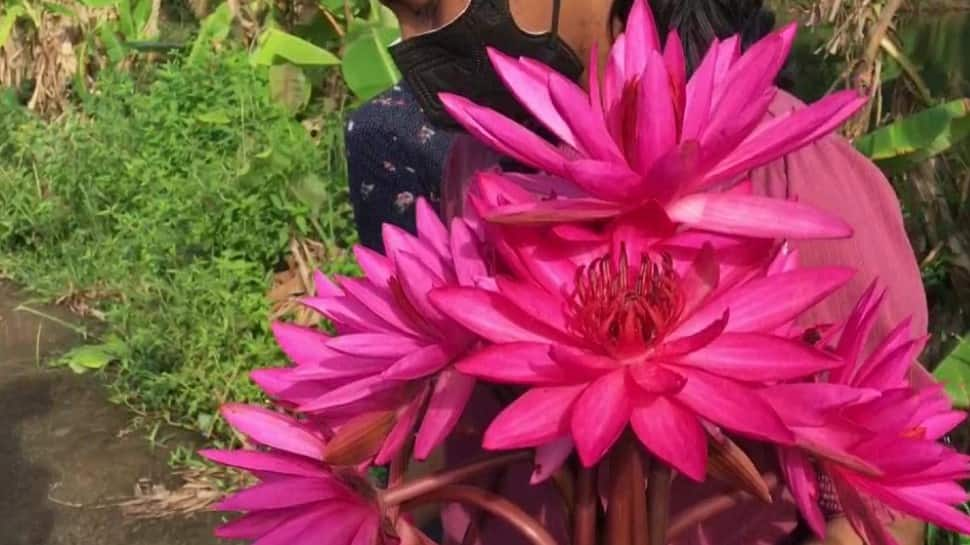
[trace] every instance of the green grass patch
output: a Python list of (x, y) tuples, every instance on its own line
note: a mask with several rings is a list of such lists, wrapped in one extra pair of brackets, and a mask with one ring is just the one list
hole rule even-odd
[(324, 269), (347, 272), (351, 264), (343, 251), (355, 237), (346, 192), (341, 112), (321, 113), (322, 129), (316, 139), (286, 111), (270, 102), (266, 70), (251, 67), (245, 53), (228, 51), (194, 67), (175, 61), (152, 68), (147, 74), (101, 73), (96, 92), (59, 120), (44, 123), (8, 100), (0, 100), (0, 272), (47, 298), (79, 293), (106, 314), (107, 334), (120, 338), (124, 347), (122, 361), (108, 374), (115, 398), (141, 412), (157, 415), (173, 423), (221, 436), (213, 417), (220, 402), (258, 399), (258, 391), (248, 382), (247, 371), (281, 361), (268, 329), (269, 304), (265, 297), (273, 272), (281, 266), (293, 235), (323, 240), (336, 256)]

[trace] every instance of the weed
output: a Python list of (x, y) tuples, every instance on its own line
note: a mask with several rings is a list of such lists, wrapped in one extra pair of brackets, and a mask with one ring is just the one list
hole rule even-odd
[(221, 401), (260, 399), (247, 377), (248, 370), (281, 360), (268, 329), (269, 304), (265, 296), (274, 272), (284, 261), (292, 237), (320, 238), (329, 249), (328, 271), (347, 271), (350, 261), (343, 252), (354, 236), (345, 189), (340, 112), (321, 112), (317, 139), (269, 98), (266, 70), (252, 68), (244, 52), (225, 51), (194, 65), (174, 61), (140, 76), (108, 70), (102, 72), (94, 93), (60, 119), (46, 124), (8, 102), (0, 101), (0, 271), (48, 298), (82, 298), (106, 318), (108, 333), (118, 336), (126, 346), (111, 384), (114, 398), (141, 413), (155, 414), (172, 423), (224, 438), (214, 413)]

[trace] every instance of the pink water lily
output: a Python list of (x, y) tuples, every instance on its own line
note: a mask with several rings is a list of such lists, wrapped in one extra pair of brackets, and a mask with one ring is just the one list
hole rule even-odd
[(563, 144), (559, 148), (498, 113), (451, 94), (441, 97), (452, 116), (476, 137), (507, 156), (572, 185), (575, 197), (546, 199), (524, 206), (512, 206), (492, 212), (492, 221), (529, 223), (613, 217), (634, 211), (651, 201), (659, 202), (674, 221), (699, 228), (762, 237), (766, 226), (791, 225), (787, 238), (834, 238), (851, 235), (849, 227), (837, 218), (796, 202), (710, 191), (730, 185), (752, 168), (763, 165), (830, 133), (859, 109), (865, 100), (852, 90), (833, 94), (812, 105), (768, 121), (763, 121), (777, 90), (773, 83), (788, 55), (795, 33), (794, 24), (762, 39), (741, 55), (738, 36), (714, 44), (688, 82), (682, 46), (675, 31), (662, 49), (652, 15), (644, 0), (636, 0), (624, 32), (613, 44), (601, 87), (595, 49), (591, 54), (589, 93), (548, 67), (529, 58), (512, 59), (493, 49), (489, 53), (493, 64), (511, 92)]
[(966, 503), (969, 495), (957, 481), (970, 477), (970, 458), (937, 442), (964, 420), (967, 414), (953, 409), (940, 384), (921, 389), (910, 386), (907, 376), (926, 339), (910, 337), (910, 320), (903, 321), (866, 355), (865, 348), (885, 294), (876, 293), (875, 284), (861, 297), (832, 351), (845, 361), (845, 366), (829, 372), (825, 383), (779, 385), (761, 392), (795, 433), (801, 448), (781, 448), (782, 463), (793, 495), (806, 520), (819, 535), (824, 535), (825, 523), (818, 505), (820, 490), (817, 475), (822, 474), (832, 482), (836, 496), (857, 532), (873, 545), (897, 545), (884, 526), (892, 512), (905, 513), (961, 533), (970, 533), (970, 517), (950, 506)]
[(290, 403), (295, 409), (338, 426), (350, 418), (366, 413), (394, 411), (393, 424), (374, 461), (383, 465), (399, 452), (416, 427), (415, 455), (424, 459), (454, 428), (474, 388), (475, 379), (454, 369), (454, 365), (476, 344), (479, 338), (430, 304), (427, 294), (433, 289), (448, 286), (474, 286), (488, 275), (477, 238), (461, 219), (454, 219), (449, 232), (428, 204), (423, 199), (417, 204), (418, 237), (386, 224), (383, 231), (387, 257), (362, 247), (355, 248), (356, 258), (366, 278), (339, 278), (335, 284), (322, 275), (316, 275), (317, 294), (303, 302), (331, 319), (339, 335), (332, 337), (314, 329), (279, 323), (273, 326), (278, 343), (296, 367), (258, 370), (252, 376), (272, 398)]
[(364, 476), (348, 470), (338, 473), (321, 462), (326, 443), (322, 436), (310, 426), (279, 413), (260, 407), (231, 404), (222, 407), (222, 415), (236, 430), (261, 447), (257, 450), (205, 450), (200, 453), (216, 463), (248, 471), (258, 479), (259, 483), (227, 497), (214, 506), (216, 510), (244, 512), (243, 516), (218, 528), (215, 535), (229, 539), (252, 539), (263, 545), (317, 545), (323, 535), (331, 545), (388, 545), (400, 543), (396, 537), (387, 533), (382, 523), (383, 518), (374, 492)]
[(543, 277), (543, 282), (497, 276), (496, 291), (467, 287), (435, 289), (430, 299), (438, 308), (492, 344), (460, 362), (457, 369), (491, 382), (526, 385), (531, 388), (497, 417), (485, 434), (484, 445), (490, 449), (541, 447), (539, 455), (550, 461), (561, 460), (573, 442), (584, 465), (596, 464), (628, 425), (652, 453), (693, 479), (704, 479), (706, 463), (705, 421), (754, 438), (788, 444), (794, 439), (773, 408), (753, 393), (763, 384), (809, 375), (839, 365), (838, 359), (797, 341), (773, 333), (847, 281), (852, 272), (840, 268), (796, 269), (768, 275), (754, 271), (727, 290), (718, 290), (722, 269), (717, 253), (707, 244), (686, 271), (677, 273), (670, 258), (645, 255), (635, 263), (628, 262), (626, 246), (639, 246), (633, 230), (626, 231), (631, 238), (611, 254), (583, 263), (547, 258), (539, 253), (520, 253), (521, 266)]

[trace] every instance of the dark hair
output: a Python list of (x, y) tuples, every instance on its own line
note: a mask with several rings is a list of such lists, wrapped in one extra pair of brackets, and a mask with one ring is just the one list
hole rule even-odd
[[(740, 33), (743, 49), (773, 31), (775, 20), (773, 12), (763, 6), (763, 0), (647, 0), (663, 39), (671, 29), (676, 29), (683, 42), (689, 72), (693, 71), (715, 38), (722, 39)], [(625, 22), (632, 8), (635, 0), (614, 0), (610, 12), (611, 25), (616, 21)]]

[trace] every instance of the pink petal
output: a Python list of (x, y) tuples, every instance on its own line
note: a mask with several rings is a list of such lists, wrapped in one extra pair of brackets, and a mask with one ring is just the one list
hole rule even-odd
[(560, 199), (548, 200), (502, 206), (494, 209), (488, 214), (487, 219), (492, 222), (500, 224), (533, 224), (560, 223), (572, 221), (586, 221), (612, 218), (621, 214), (622, 210), (615, 204), (591, 198), (578, 198), (574, 199)]
[(939, 526), (965, 535), (970, 534), (970, 516), (958, 509), (952, 507), (946, 503), (922, 498), (917, 494), (895, 488), (892, 495), (881, 497), (885, 503), (897, 509)]
[(688, 82), (686, 89), (686, 104), (681, 134), (681, 140), (699, 140), (703, 129), (707, 125), (710, 114), (713, 92), (715, 72), (718, 58), (719, 43), (715, 40)]
[(324, 297), (336, 297), (344, 295), (343, 291), (326, 276), (321, 271), (317, 270), (313, 272), (314, 290), (314, 295)]
[(322, 314), (331, 319), (338, 330), (341, 334), (357, 332), (397, 332), (399, 328), (394, 327), (372, 312), (363, 304), (353, 297), (342, 295), (338, 297), (310, 297), (301, 299), (302, 304)]
[(366, 358), (334, 352), (334, 355), (328, 356), (316, 364), (304, 366), (293, 369), (290, 376), (294, 380), (334, 380), (355, 378), (383, 371), (395, 360), (386, 358)]
[(598, 43), (594, 41), (591, 46), (589, 60), (587, 67), (587, 74), (588, 78), (587, 87), (589, 91), (590, 102), (596, 115), (603, 116), (604, 114), (603, 99), (601, 91), (600, 78), (600, 68), (599, 47)]
[(375, 516), (370, 517), (366, 517), (360, 526), (353, 540), (349, 545), (373, 545), (379, 543), (378, 538), (380, 534), (380, 519)]
[[(703, 164), (708, 168), (719, 169), (714, 165), (719, 165), (723, 161), (730, 160), (731, 155), (754, 130), (764, 122), (764, 118), (778, 91), (772, 87), (760, 93), (752, 96), (744, 109), (732, 115), (721, 115), (715, 118), (705, 129), (700, 141), (702, 149)], [(729, 181), (733, 179), (722, 175), (717, 177), (708, 176), (698, 179), (696, 184), (688, 187), (693, 190), (707, 188), (714, 184)]]
[(549, 352), (553, 360), (568, 368), (571, 375), (585, 378), (584, 380), (597, 377), (603, 374), (615, 370), (620, 364), (612, 358), (585, 350), (560, 344), (554, 344)]
[(349, 296), (356, 300), (369, 311), (394, 328), (401, 332), (420, 337), (418, 330), (411, 325), (393, 300), (389, 291), (380, 289), (365, 280), (355, 279), (346, 279), (341, 284)]
[(608, 113), (613, 111), (620, 101), (626, 85), (627, 85), (626, 74), (624, 67), (625, 59), (626, 36), (621, 34), (614, 41), (610, 48), (609, 52), (604, 76), (603, 99), (604, 111)]
[(426, 346), (409, 354), (397, 361), (383, 372), (383, 378), (394, 380), (413, 380), (429, 376), (446, 367), (451, 361), (453, 353), (440, 344)]
[(530, 389), (507, 407), (494, 419), (486, 431), (483, 440), (483, 447), (490, 450), (510, 449), (539, 446), (558, 439), (569, 432), (569, 416), (576, 400), (587, 386), (583, 385), (560, 387), (542, 387)]
[(441, 256), (450, 258), (449, 237), (448, 230), (442, 222), (438, 214), (432, 207), (425, 198), (419, 198), (416, 205), (416, 217), (417, 231), (421, 240), (427, 243)]
[(642, 390), (650, 394), (665, 395), (675, 394), (683, 388), (687, 379), (682, 375), (673, 370), (650, 362), (640, 365), (630, 366), (630, 376)]
[(592, 107), (586, 93), (575, 83), (558, 73), (551, 71), (547, 75), (550, 96), (554, 105), (575, 136), (581, 149), (591, 158), (606, 161), (620, 161), (623, 157), (607, 129), (603, 116), (598, 114)]
[(747, 196), (722, 193), (696, 193), (680, 199), (668, 206), (667, 211), (671, 219), (701, 229), (705, 229), (721, 233), (763, 238), (783, 238), (806, 239), (844, 238), (852, 235), (853, 229), (842, 220), (811, 206), (797, 202), (758, 196)]
[(299, 507), (286, 509), (262, 511), (249, 513), (219, 527), (214, 532), (215, 536), (224, 539), (257, 539), (280, 525), (284, 522), (299, 515), (303, 510)]
[(706, 436), (696, 416), (673, 401), (658, 395), (648, 405), (636, 407), (632, 412), (631, 421), (633, 429), (637, 436), (650, 452), (674, 468), (696, 481), (704, 481), (706, 474), (707, 452), (707, 441)]
[(388, 390), (400, 387), (401, 383), (397, 381), (386, 380), (380, 374), (355, 381), (330, 391), (319, 397), (300, 406), (298, 411), (306, 413), (319, 413), (353, 403)]
[(869, 545), (899, 545), (887, 529), (882, 519), (869, 507), (869, 503), (860, 495), (851, 483), (844, 482), (842, 478), (833, 476), (832, 481), (835, 486), (839, 501), (853, 528), (859, 536), (863, 537)]
[(660, 50), (660, 40), (652, 12), (647, 6), (646, 0), (635, 0), (626, 21), (624, 36), (626, 41), (624, 69), (630, 74), (641, 74), (652, 60), (649, 54)]
[(435, 281), (441, 283), (446, 282), (451, 283), (455, 281), (451, 259), (447, 252), (443, 254), (439, 253), (431, 243), (423, 238), (416, 238), (407, 231), (393, 224), (385, 223), (382, 227), (382, 236), (387, 254), (394, 262), (399, 254), (407, 254), (416, 257), (432, 274)]
[(529, 112), (558, 138), (571, 147), (579, 149), (575, 135), (552, 103), (547, 83), (548, 79), (547, 73), (552, 70), (546, 66), (541, 64), (542, 70), (511, 57), (492, 47), (488, 47), (487, 51), (492, 64), (505, 86)]
[(415, 442), (415, 448), (414, 452), (417, 459), (422, 460), (426, 459), (431, 453), (451, 432), (462, 415), (475, 386), (476, 382), (475, 378), (453, 370), (446, 370), (438, 375), (431, 397)]
[(536, 450), (534, 470), (530, 479), (530, 484), (536, 485), (546, 481), (550, 477), (554, 475), (564, 464), (574, 449), (574, 444), (572, 440), (569, 436), (564, 436), (559, 439), (538, 447)]
[(564, 338), (562, 334), (535, 318), (524, 313), (502, 295), (474, 288), (442, 288), (430, 293), (430, 299), (437, 308), (473, 332), (495, 343), (520, 342), (535, 342), (542, 343)]
[(914, 365), (918, 365), (917, 356), (922, 352), (928, 340), (928, 336), (905, 343), (878, 360), (871, 373), (859, 377), (859, 383), (867, 387), (883, 390), (894, 388), (904, 387), (908, 384), (907, 380), (908, 372)]
[(794, 383), (773, 385), (759, 391), (760, 396), (774, 407), (777, 412), (787, 424), (801, 426), (823, 426), (827, 424), (827, 418), (831, 417), (830, 411), (854, 404), (861, 403), (877, 398), (880, 392), (873, 390), (855, 388), (836, 384), (820, 383)]
[(369, 333), (361, 333), (334, 337), (328, 340), (327, 347), (342, 353), (367, 358), (400, 358), (424, 347), (424, 343), (420, 342), (412, 337), (391, 334)]
[(654, 162), (646, 177), (650, 182), (649, 196), (661, 203), (667, 203), (677, 194), (683, 192), (684, 188), (688, 188), (695, 184), (700, 173), (701, 161), (701, 148), (696, 140), (686, 140), (669, 151)]
[(845, 91), (829, 95), (809, 107), (775, 118), (761, 126), (738, 147), (727, 160), (720, 163), (717, 168), (707, 174), (707, 181), (727, 180), (758, 166), (764, 165), (793, 151), (797, 150), (830, 133), (852, 116), (865, 104), (866, 100), (853, 91)]
[(788, 486), (802, 515), (811, 528), (819, 538), (824, 538), (826, 534), (826, 528), (824, 516), (818, 504), (819, 495), (815, 468), (809, 460), (799, 450), (791, 448), (779, 448), (779, 454), (781, 465)]
[(638, 199), (643, 191), (643, 177), (629, 169), (624, 163), (596, 160), (575, 160), (566, 164), (566, 170), (570, 178), (585, 191), (594, 197), (608, 201), (624, 201), (630, 199)]
[(425, 261), (412, 254), (403, 251), (396, 254), (395, 261), (401, 288), (413, 308), (412, 313), (416, 310), (419, 316), (412, 319), (417, 323), (428, 321), (432, 326), (425, 325), (422, 329), (427, 329), (431, 334), (436, 328), (440, 334), (447, 335), (451, 333), (451, 322), (445, 319), (435, 307), (428, 301), (428, 294), (434, 289), (443, 285), (430, 268), (425, 265)]
[(722, 42), (716, 43), (712, 48), (717, 48), (717, 55), (714, 80), (715, 84), (715, 94), (712, 100), (712, 106), (718, 102), (726, 88), (725, 83), (725, 79), (731, 68), (738, 60), (741, 56), (741, 43), (740, 36), (736, 34), (729, 37)]
[(529, 174), (513, 172), (507, 172), (499, 176), (486, 174), (482, 177), (492, 180), (500, 178), (515, 184), (519, 188), (530, 193), (529, 198), (510, 199), (510, 203), (525, 200), (532, 200), (533, 195), (549, 198), (555, 196), (566, 198), (578, 198), (588, 196), (585, 192), (581, 190), (570, 180), (543, 174)]
[(277, 509), (313, 503), (325, 500), (345, 497), (351, 493), (334, 478), (288, 478), (259, 484), (235, 493), (225, 498), (216, 505), (215, 509), (222, 511), (249, 511), (269, 509)]
[(802, 377), (842, 365), (842, 360), (800, 341), (759, 333), (724, 333), (712, 342), (693, 352), (680, 356), (676, 360), (677, 364), (700, 368), (709, 372), (737, 380), (754, 381), (764, 381), (787, 380)]
[(206, 458), (219, 464), (257, 472), (266, 472), (305, 477), (317, 477), (328, 474), (321, 465), (304, 457), (288, 455), (276, 452), (266, 452), (251, 450), (200, 450), (199, 454)]
[(566, 316), (566, 304), (561, 297), (552, 295), (533, 283), (515, 280), (505, 276), (498, 276), (496, 280), (499, 291), (510, 301), (514, 303), (521, 311), (538, 319), (556, 329), (565, 333), (568, 328)]
[(788, 27), (763, 39), (751, 46), (729, 70), (723, 83), (717, 87), (720, 92), (712, 106), (713, 115), (706, 131), (713, 131), (724, 126), (724, 121), (737, 117), (751, 106), (751, 98), (761, 96), (771, 88), (776, 77), (787, 57), (794, 36), (795, 24)]
[(359, 507), (353, 504), (335, 503), (307, 510), (305, 515), (289, 520), (251, 545), (314, 545), (319, 542), (319, 536), (326, 535), (328, 540), (328, 544), (339, 545), (347, 545), (359, 529), (364, 514)]
[(492, 382), (509, 384), (538, 385), (564, 384), (570, 382), (570, 376), (565, 368), (550, 358), (550, 345), (542, 343), (516, 342), (490, 345), (462, 359), (456, 366), (459, 371)]
[(718, 287), (720, 271), (713, 246), (705, 244), (693, 262), (691, 267), (681, 281), (681, 289), (685, 299), (683, 312), (688, 315), (695, 309)]
[(700, 308), (677, 327), (670, 337), (677, 338), (701, 330), (729, 309), (731, 315), (725, 331), (743, 332), (750, 331), (772, 331), (790, 322), (843, 286), (855, 274), (851, 269), (835, 267), (822, 268), (802, 268), (749, 282), (727, 292), (721, 297)]
[(698, 370), (682, 367), (677, 370), (682, 372), (688, 379), (682, 390), (675, 395), (676, 399), (701, 416), (715, 423), (752, 438), (790, 445), (795, 439), (772, 407), (755, 395), (752, 389), (737, 382)]
[(314, 329), (294, 325), (282, 322), (274, 322), (271, 328), (277, 343), (286, 356), (294, 363), (299, 366), (306, 365), (313, 365), (333, 352), (326, 347), (332, 337)]
[(399, 410), (397, 416), (397, 421), (385, 440), (374, 460), (374, 465), (384, 465), (390, 462), (401, 450), (412, 436), (419, 412), (424, 407), (425, 401), (431, 390), (426, 385), (414, 399)]
[(367, 278), (376, 285), (381, 286), (387, 286), (389, 280), (393, 274), (392, 264), (385, 256), (361, 245), (355, 245), (353, 249), (356, 260)]
[(626, 380), (626, 369), (621, 369), (602, 377), (590, 385), (577, 400), (571, 418), (571, 432), (581, 461), (587, 467), (591, 467), (599, 461), (618, 438), (629, 422), (631, 409)]
[(635, 162), (638, 171), (645, 173), (649, 171), (656, 161), (673, 149), (677, 142), (677, 124), (671, 92), (670, 81), (662, 56), (657, 50), (648, 52), (649, 57), (637, 97), (640, 116), (645, 116), (648, 121), (639, 123), (637, 129), (637, 144)]
[(499, 152), (519, 162), (542, 170), (551, 174), (562, 175), (563, 159), (559, 151), (543, 139), (506, 117), (489, 109), (480, 107), (462, 97), (442, 92), (440, 98), (449, 114), (469, 132)]
[(725, 311), (721, 318), (713, 322), (703, 329), (689, 336), (681, 337), (665, 343), (658, 348), (658, 357), (670, 358), (687, 354), (702, 349), (716, 340), (724, 331), (730, 317), (728, 309)]
[(257, 443), (287, 452), (308, 457), (315, 460), (322, 460), (325, 442), (297, 421), (280, 413), (256, 406), (239, 404), (224, 404), (220, 410), (221, 414), (232, 427)]
[(670, 29), (668, 34), (663, 53), (665, 65), (670, 78), (671, 94), (679, 126), (682, 122), (686, 106), (687, 69), (683, 43), (676, 29)]
[(460, 285), (465, 286), (473, 286), (476, 280), (487, 275), (487, 270), (478, 240), (463, 219), (456, 218), (452, 220), (450, 235), (450, 250), (453, 257), (456, 276)]

